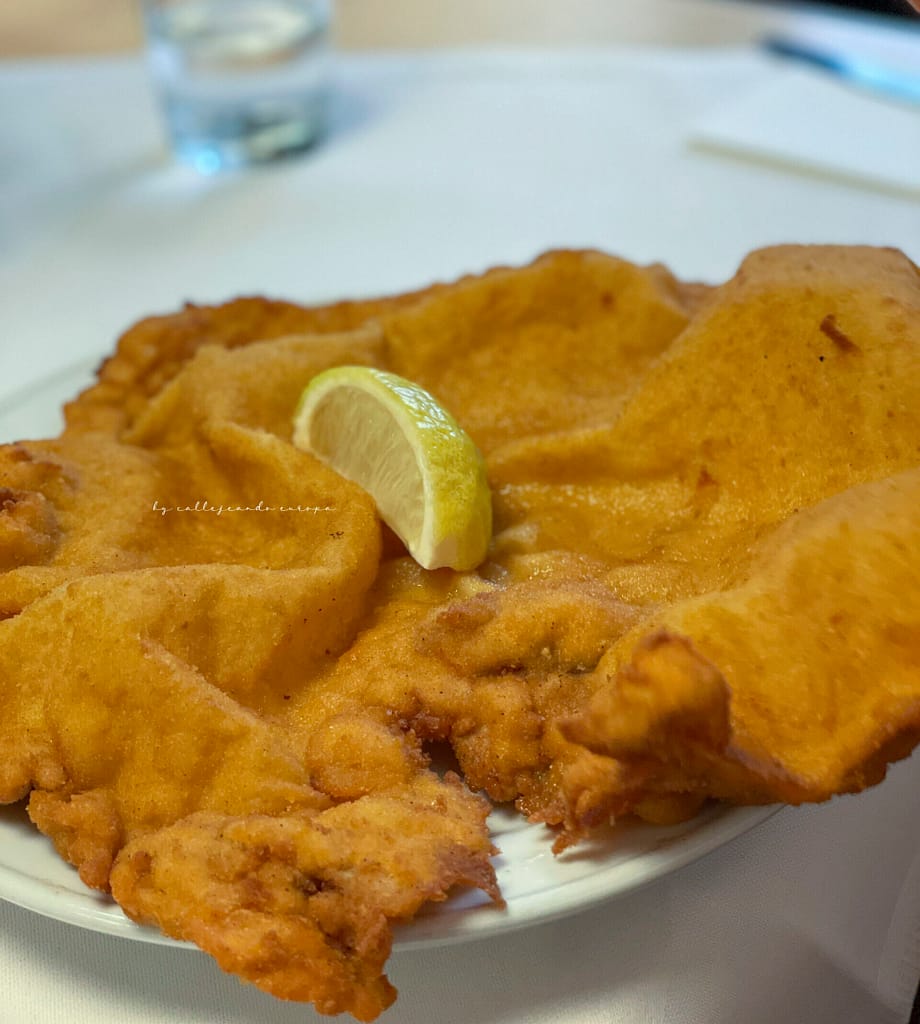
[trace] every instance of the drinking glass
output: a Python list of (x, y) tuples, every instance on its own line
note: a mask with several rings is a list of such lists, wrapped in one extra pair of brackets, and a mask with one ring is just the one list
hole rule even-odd
[(151, 67), (176, 155), (206, 173), (268, 161), (309, 148), (322, 134), (327, 102), (331, 0), (142, 0)]

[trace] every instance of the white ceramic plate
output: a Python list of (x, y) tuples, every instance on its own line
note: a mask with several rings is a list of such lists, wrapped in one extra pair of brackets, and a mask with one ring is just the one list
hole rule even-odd
[[(640, 887), (712, 851), (773, 814), (776, 807), (726, 808), (714, 806), (681, 826), (664, 828), (635, 824), (621, 825), (557, 858), (551, 852), (552, 836), (544, 827), (531, 825), (506, 810), (496, 810), (490, 818), (495, 843), (502, 851), (494, 862), (507, 907), (499, 911), (480, 892), (464, 891), (445, 903), (435, 904), (398, 932), (395, 945), (398, 949), (444, 944), (497, 934), (571, 914)], [(133, 924), (109, 898), (82, 885), (76, 872), (56, 855), (49, 841), (30, 824), (21, 805), (0, 809), (0, 898), (62, 922), (125, 938), (161, 944), (180, 945), (155, 930)]]
[[(639, 823), (617, 826), (557, 858), (551, 853), (552, 835), (545, 827), (531, 825), (515, 814), (499, 808), (489, 820), (500, 854), (494, 862), (507, 908), (495, 909), (480, 892), (466, 891), (445, 903), (432, 905), (398, 933), (395, 946), (402, 949), (461, 941), (486, 936), (561, 917), (634, 890), (720, 847), (776, 812), (777, 807), (735, 808), (712, 806), (690, 821), (674, 827), (653, 827)], [(109, 898), (85, 888), (74, 871), (56, 855), (49, 841), (32, 826), (21, 806), (0, 808), (0, 898), (49, 917), (92, 930), (131, 939), (164, 944), (183, 945), (128, 920)], [(64, 370), (0, 400), (0, 442), (53, 435), (61, 427), (60, 405), (92, 380), (93, 364), (83, 364)]]

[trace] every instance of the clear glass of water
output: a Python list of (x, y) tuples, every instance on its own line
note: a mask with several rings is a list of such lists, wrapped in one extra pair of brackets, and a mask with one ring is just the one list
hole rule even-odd
[(150, 64), (176, 154), (205, 173), (272, 160), (307, 149), (322, 135), (327, 102), (331, 0), (143, 0)]

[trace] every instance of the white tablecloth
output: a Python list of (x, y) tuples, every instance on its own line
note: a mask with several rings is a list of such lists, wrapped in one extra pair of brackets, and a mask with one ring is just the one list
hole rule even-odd
[[(737, 159), (690, 145), (692, 125), (783, 72), (755, 51), (651, 51), (544, 54), (482, 52), (406, 57), (350, 57), (339, 64), (335, 128), (326, 143), (306, 158), (245, 174), (205, 180), (169, 162), (144, 68), (133, 60), (0, 66), (0, 396), (55, 370), (105, 352), (121, 329), (142, 314), (247, 292), (309, 300), (411, 287), (497, 263), (525, 261), (548, 246), (597, 246), (640, 261), (663, 260), (682, 276), (722, 280), (751, 247), (790, 240), (898, 245), (920, 260), (920, 204), (908, 196), (767, 160)], [(386, 1022), (701, 1024), (904, 1024), (920, 972), (920, 757), (913, 757), (871, 792), (818, 807), (785, 811), (714, 854), (633, 894), (571, 918), (499, 938), (393, 956), (390, 972), (402, 995)], [(222, 975), (203, 954), (106, 938), (0, 904), (0, 1020), (5, 1024), (270, 1024), (318, 1019), (309, 1008), (283, 1005)], [(911, 154), (920, 169), (920, 133)]]

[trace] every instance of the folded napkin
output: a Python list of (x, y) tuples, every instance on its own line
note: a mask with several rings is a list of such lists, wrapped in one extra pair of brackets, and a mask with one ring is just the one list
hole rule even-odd
[(764, 83), (707, 112), (690, 126), (689, 141), (695, 147), (772, 164), (796, 173), (827, 176), (847, 183), (920, 198), (920, 164), (916, 158), (920, 144), (920, 106), (883, 98), (820, 71), (788, 67), (769, 77)]

